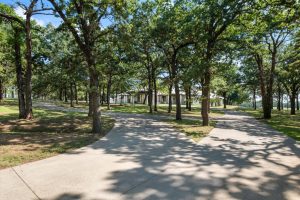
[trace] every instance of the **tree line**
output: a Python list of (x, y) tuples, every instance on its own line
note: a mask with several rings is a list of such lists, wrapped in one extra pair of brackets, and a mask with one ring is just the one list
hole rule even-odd
[[(127, 91), (142, 89), (147, 92), (148, 104), (150, 113), (157, 111), (157, 93), (164, 90), (170, 95), (168, 112), (172, 112), (172, 91), (175, 91), (175, 111), (177, 120), (182, 119), (180, 94), (183, 90), (186, 95), (186, 108), (191, 109), (194, 93), (201, 89), (201, 113), (203, 126), (209, 125), (209, 107), (215, 102), (211, 98), (212, 93), (222, 96), (225, 108), (228, 103), (240, 103), (252, 97), (254, 109), (256, 106), (256, 97), (261, 95), (264, 118), (271, 118), (274, 98), (277, 99), (278, 109), (282, 109), (283, 94), (290, 96), (291, 114), (295, 114), (298, 101), (300, 82), (300, 53), (299, 6), (296, 1), (260, 0), (253, 1), (243, 0), (234, 1), (228, 0), (205, 0), (201, 1), (191, 0), (148, 0), (144, 1), (130, 0), (125, 1), (121, 0), (86, 1), (82, 0), (61, 1), (51, 0), (31, 0), (26, 4), (19, 2), (15, 5), (24, 10), (24, 17), (17, 16), (13, 7), (0, 3), (1, 41), (0, 96), (2, 99), (4, 84), (13, 84), (17, 86), (19, 105), (19, 118), (29, 119), (33, 118), (32, 101), (33, 96), (40, 98), (46, 97), (69, 101), (72, 107), (80, 98), (89, 102), (89, 114), (92, 118), (92, 132), (101, 133), (101, 114), (100, 105), (105, 103), (110, 110), (110, 98)], [(37, 24), (33, 19), (33, 15), (53, 15), (61, 20), (61, 24), (56, 27), (50, 24), (44, 27)]]

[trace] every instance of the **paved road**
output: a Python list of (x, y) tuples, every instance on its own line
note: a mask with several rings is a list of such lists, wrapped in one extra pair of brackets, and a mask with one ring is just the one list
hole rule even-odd
[(113, 199), (168, 199), (172, 200), (181, 199), (189, 200), (200, 199), (253, 199), (257, 200), (300, 199), (300, 150), (299, 143), (278, 133), (249, 117), (233, 112), (225, 115), (210, 135), (196, 144), (166, 124), (157, 120), (145, 115), (113, 114), (117, 121), (115, 128), (104, 138), (91, 145), (69, 153), (7, 169), (0, 171), (0, 200), (46, 199), (52, 200), (75, 199), (100, 200)]

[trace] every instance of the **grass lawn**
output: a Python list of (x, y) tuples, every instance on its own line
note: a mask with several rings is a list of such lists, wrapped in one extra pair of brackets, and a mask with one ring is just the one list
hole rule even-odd
[(300, 112), (298, 111), (296, 115), (290, 115), (290, 111), (284, 110), (286, 111), (279, 111), (274, 109), (272, 112), (272, 118), (268, 120), (262, 119), (263, 114), (262, 110), (258, 110), (242, 109), (244, 111), (252, 115), (258, 119), (268, 124), (276, 130), (277, 130), (295, 139), (296, 140), (300, 141)]
[[(15, 101), (5, 101), (0, 104), (0, 169), (17, 165), (45, 158), (69, 151), (70, 150), (82, 147), (92, 143), (100, 138), (100, 136), (91, 134), (91, 119), (86, 116), (86, 114), (77, 112), (67, 112), (51, 111), (43, 109), (34, 109), (34, 120), (18, 120), (18, 109)], [(102, 117), (103, 123), (103, 133), (105, 134), (114, 126), (114, 120), (110, 118)]]
[[(112, 105), (111, 107), (111, 111), (116, 112), (132, 113), (143, 114), (149, 114), (149, 107), (146, 105), (138, 104), (134, 104), (136, 105)], [(183, 105), (182, 110), (182, 116), (185, 117), (193, 117), (198, 118), (198, 116), (200, 120), (201, 115), (201, 111), (199, 107), (194, 107), (193, 106), (192, 111), (188, 111)], [(173, 104), (173, 109), (171, 113), (168, 113), (168, 106), (166, 105), (159, 105), (158, 107), (158, 111), (153, 113), (154, 114), (168, 115), (175, 116), (176, 112), (176, 108)], [(210, 115), (210, 117), (219, 117), (223, 115), (224, 115), (224, 113), (222, 109), (216, 109), (212, 108)], [(102, 111), (107, 111), (107, 110), (106, 106), (102, 106)]]
[(210, 126), (202, 126), (202, 122), (199, 120), (194, 120), (184, 119), (180, 121), (176, 120), (167, 120), (165, 121), (173, 125), (174, 127), (175, 128), (185, 133), (185, 134), (196, 142), (200, 141), (203, 137), (207, 136), (214, 127), (216, 123), (213, 121), (210, 122)]

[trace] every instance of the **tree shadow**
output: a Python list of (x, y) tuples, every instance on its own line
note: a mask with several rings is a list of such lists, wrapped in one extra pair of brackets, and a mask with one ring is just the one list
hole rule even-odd
[[(217, 128), (210, 135), (201, 142), (197, 144), (188, 139), (185, 135), (174, 130), (170, 126), (148, 116), (140, 115), (114, 114), (118, 123), (105, 140), (101, 140), (87, 147), (96, 150), (100, 150), (107, 155), (118, 157), (118, 164), (125, 165), (136, 162), (137, 166), (130, 168), (114, 170), (107, 174), (105, 180), (99, 180), (100, 186), (102, 181), (107, 181), (112, 185), (105, 189), (99, 187), (98, 194), (106, 194), (106, 199), (110, 199), (112, 195), (118, 194), (120, 199), (241, 199), (300, 199), (300, 149), (295, 141), (277, 132), (247, 116), (240, 117), (238, 112), (218, 123)], [(74, 153), (84, 153), (86, 148)]]

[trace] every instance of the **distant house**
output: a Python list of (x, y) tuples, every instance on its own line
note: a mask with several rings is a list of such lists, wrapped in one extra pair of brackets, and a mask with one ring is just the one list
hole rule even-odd
[[(141, 90), (137, 92), (131, 91), (133, 92), (128, 92), (119, 94), (113, 98), (111, 98), (111, 102), (109, 103), (122, 104), (148, 104), (148, 92), (146, 91)], [(157, 97), (158, 104), (168, 104), (169, 102), (169, 95), (163, 94), (165, 93), (158, 92)], [(181, 93), (180, 96), (181, 104), (185, 104), (186, 98), (184, 93)], [(175, 97), (175, 93), (172, 93), (172, 104), (175, 104), (176, 100)], [(153, 93), (153, 103), (155, 97)]]
[(18, 93), (16, 88), (14, 87), (6, 87), (4, 90), (3, 98), (10, 99), (17, 99), (18, 97)]

